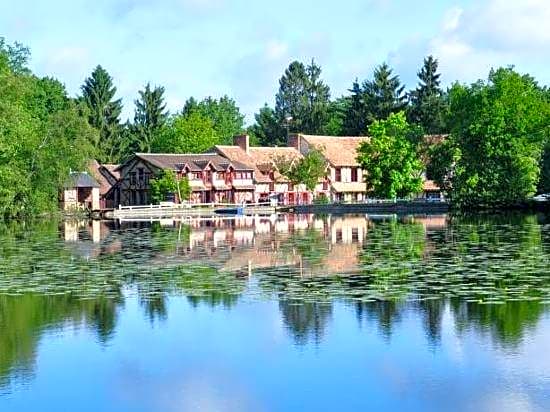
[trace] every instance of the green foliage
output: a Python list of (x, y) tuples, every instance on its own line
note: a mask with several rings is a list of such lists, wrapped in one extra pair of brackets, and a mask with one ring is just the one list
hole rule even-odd
[(373, 80), (366, 80), (363, 85), (364, 100), (367, 110), (367, 119), (370, 124), (376, 120), (382, 120), (388, 118), (392, 113), (396, 113), (406, 108), (406, 97), (404, 93), (405, 86), (400, 83), (399, 76), (393, 74), (392, 70), (386, 62), (374, 69)]
[[(58, 204), (58, 192), (66, 180), (70, 170), (83, 170), (87, 161), (94, 153), (90, 142), (97, 140), (97, 133), (81, 115), (82, 110), (75, 102), (68, 98), (62, 84), (55, 80), (47, 78), (40, 79), (33, 75), (24, 67), (16, 67), (12, 69), (13, 64), (4, 51), (0, 48), (0, 84), (0, 162), (0, 219), (31, 216), (38, 213), (56, 211)], [(26, 61), (21, 58), (14, 59), (22, 64)]]
[(329, 120), (329, 112), (330, 89), (320, 78), (321, 68), (313, 61), (307, 66), (297, 60), (291, 63), (279, 81), (279, 90), (276, 96), (275, 115), (280, 125), (284, 125), (287, 118), (292, 117), (289, 126), (291, 132), (297, 132), (313, 134), (319, 134), (323, 132)]
[(550, 139), (549, 142), (546, 144), (540, 164), (541, 171), (540, 176), (538, 187), (538, 193), (550, 193)]
[(425, 131), (430, 134), (437, 134), (446, 132), (445, 119), (447, 115), (447, 105), (443, 91), (440, 86), (440, 75), (437, 71), (438, 65), (438, 61), (431, 56), (424, 59), (423, 68), (418, 72), (419, 84), (417, 88), (410, 92), (410, 104), (408, 116), (410, 121), (423, 127)]
[(88, 110), (88, 118), (89, 124), (99, 131), (98, 140), (92, 142), (97, 150), (97, 157), (100, 162), (115, 162), (119, 161), (121, 157), (122, 147), (120, 117), (122, 109), (122, 103), (121, 99), (115, 99), (115, 95), (117, 90), (113, 83), (112, 78), (104, 68), (98, 65), (94, 70), (89, 78), (87, 78), (81, 87), (82, 95), (82, 100), (85, 104)]
[(358, 155), (357, 159), (365, 172), (365, 180), (369, 191), (375, 196), (381, 198), (404, 198), (422, 191), (422, 177), (423, 166), (418, 151), (418, 144), (423, 131), (417, 127), (409, 125), (403, 112), (395, 114), (390, 114), (387, 120), (375, 121), (369, 128), (370, 140), (362, 143), (358, 150)]
[(168, 194), (177, 194), (179, 201), (190, 199), (191, 189), (187, 178), (178, 179), (174, 171), (168, 170), (163, 170), (158, 177), (150, 180), (150, 192), (152, 201), (156, 204), (166, 199)]
[(375, 68), (372, 80), (366, 80), (360, 85), (357, 80), (353, 83), (352, 87), (349, 91), (352, 93), (344, 120), (344, 133), (348, 135), (366, 135), (366, 129), (373, 121), (386, 119), (391, 114), (404, 110), (407, 106), (406, 97), (404, 93), (404, 87), (401, 83), (398, 76), (393, 74), (392, 70), (385, 62), (383, 64)]
[(156, 140), (160, 138), (168, 117), (164, 100), (164, 87), (158, 86), (152, 89), (148, 82), (144, 90), (139, 90), (139, 97), (135, 102), (135, 108), (134, 123), (132, 127), (135, 141), (133, 145), (134, 150), (148, 153), (152, 151)]
[(328, 116), (328, 121), (323, 131), (324, 134), (332, 136), (340, 136), (344, 134), (344, 124), (346, 113), (348, 109), (348, 99), (344, 97), (341, 97), (329, 103)]
[(367, 117), (366, 107), (363, 94), (363, 90), (357, 79), (356, 79), (353, 84), (351, 89), (347, 90), (352, 94), (348, 99), (347, 109), (344, 115), (343, 124), (343, 130), (345, 135), (354, 136), (362, 135), (366, 132), (368, 115)]
[(5, 38), (0, 36), (0, 67), (2, 64), (1, 60), (14, 74), (30, 74), (30, 70), (28, 68), (28, 62), (30, 58), (30, 52), (29, 48), (24, 46), (20, 43), (16, 42), (12, 45), (6, 43)]
[(219, 137), (214, 128), (211, 120), (205, 117), (195, 110), (190, 113), (177, 115), (170, 118), (161, 135), (153, 142), (153, 151), (165, 153), (200, 153), (205, 151), (217, 144), (221, 143)]
[(237, 135), (242, 133), (244, 128), (244, 115), (241, 114), (239, 109), (236, 105), (235, 101), (227, 96), (223, 96), (219, 100), (209, 97), (197, 103), (195, 99), (191, 98), (187, 100), (182, 111), (182, 115), (188, 115), (192, 113), (198, 113), (203, 117), (210, 120), (218, 138), (219, 144), (231, 144), (233, 136)]
[(328, 165), (320, 149), (313, 149), (299, 159), (286, 159), (288, 158), (275, 159), (275, 163), (280, 173), (289, 179), (294, 185), (302, 184), (306, 186), (307, 190), (313, 191), (321, 179), (326, 176)]
[(248, 128), (248, 132), (252, 138), (253, 138), (257, 141), (259, 145), (268, 146), (278, 146), (286, 144), (287, 133), (286, 129), (278, 121), (274, 110), (266, 104), (260, 109), (259, 113), (255, 113), (255, 123)]
[(530, 76), (520, 74), (510, 68), (491, 71), (487, 82), (479, 81), (469, 86), (458, 84), (453, 85), (449, 93), (451, 135), (446, 148), (454, 153), (451, 157), (442, 149), (434, 160), (440, 165), (436, 180), (445, 185), (444, 179), (448, 179), (449, 196), (456, 205), (464, 207), (477, 207), (501, 205), (510, 205), (524, 200), (534, 194), (539, 180), (541, 154), (549, 133), (550, 106), (542, 91)]

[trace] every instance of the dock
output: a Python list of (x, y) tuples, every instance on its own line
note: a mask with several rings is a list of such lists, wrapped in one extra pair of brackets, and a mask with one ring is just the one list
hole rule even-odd
[(148, 218), (162, 218), (183, 217), (187, 216), (194, 217), (214, 217), (222, 215), (270, 215), (277, 212), (277, 207), (272, 206), (268, 203), (260, 203), (239, 205), (226, 203), (182, 204), (163, 203), (156, 205), (120, 206), (118, 208), (101, 211), (100, 216), (107, 219), (125, 219)]

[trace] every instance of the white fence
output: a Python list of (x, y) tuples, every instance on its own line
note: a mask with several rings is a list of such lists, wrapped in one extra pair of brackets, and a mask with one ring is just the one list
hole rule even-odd
[(177, 209), (201, 209), (199, 208), (211, 209), (229, 207), (227, 208), (238, 207), (253, 207), (270, 206), (270, 202), (248, 203), (243, 204), (227, 203), (180, 203), (178, 204), (170, 202), (162, 202), (157, 205), (150, 204), (148, 205), (119, 206), (116, 210), (123, 211), (143, 211), (154, 210)]

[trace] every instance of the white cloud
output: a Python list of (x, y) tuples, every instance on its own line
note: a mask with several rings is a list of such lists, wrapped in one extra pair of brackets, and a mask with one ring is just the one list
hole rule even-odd
[(473, 81), (480, 77), (484, 78), (491, 67), (517, 65), (522, 70), (540, 69), (542, 76), (546, 75), (546, 81), (550, 80), (544, 68), (550, 61), (549, 56), (541, 51), (550, 48), (550, 31), (547, 26), (550, 21), (550, 2), (546, 0), (490, 0), (480, 5), (465, 9), (454, 7), (445, 14), (440, 32), (428, 42), (428, 51), (440, 59), (441, 69), (448, 81), (459, 79), (465, 81)]
[(279, 41), (273, 40), (268, 42), (265, 48), (265, 55), (268, 60), (279, 60), (287, 57), (288, 51), (288, 44)]
[(442, 27), (444, 31), (449, 32), (447, 31), (452, 31), (457, 29), (464, 11), (461, 7), (453, 7), (446, 12), (443, 19), (443, 23)]

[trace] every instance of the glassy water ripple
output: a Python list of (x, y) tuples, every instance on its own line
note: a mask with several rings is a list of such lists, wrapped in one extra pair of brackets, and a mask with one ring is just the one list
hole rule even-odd
[(0, 410), (56, 410), (76, 407), (80, 410), (355, 410), (359, 409), (442, 410), (550, 410), (550, 238), (550, 221), (547, 215), (513, 215), (472, 217), (428, 216), (339, 216), (289, 215), (207, 220), (144, 222), (46, 222), (0, 226)]

